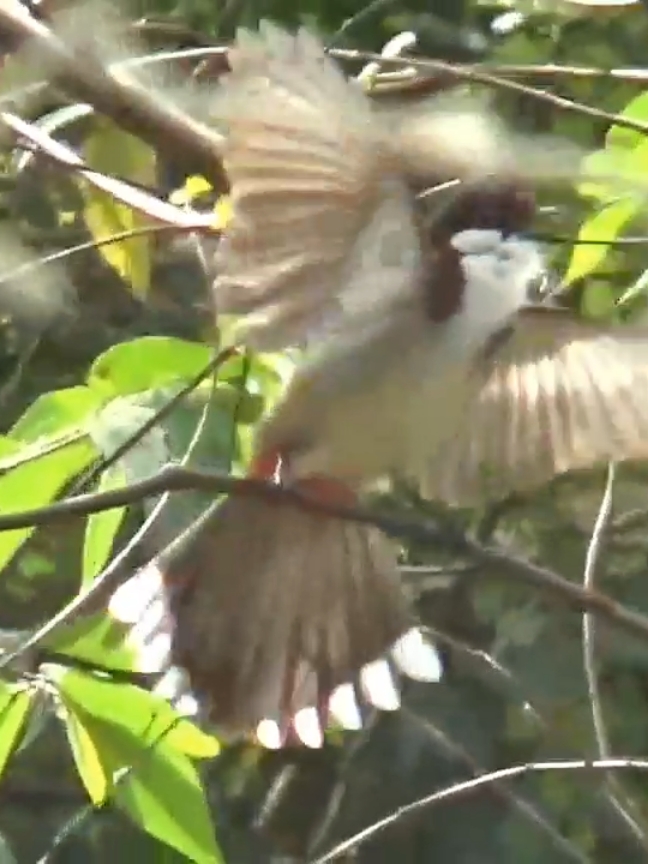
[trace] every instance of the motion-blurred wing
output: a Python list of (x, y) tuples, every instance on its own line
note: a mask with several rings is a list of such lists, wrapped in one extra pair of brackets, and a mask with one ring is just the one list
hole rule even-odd
[(550, 309), (525, 310), (510, 337), (494, 354), (494, 359), (485, 360), (487, 374), (480, 396), (469, 411), (458, 438), (436, 456), (422, 481), (425, 495), (465, 506), (545, 483), (555, 476), (574, 469), (584, 469), (600, 462), (648, 458), (648, 329), (632, 327), (607, 328), (578, 322), (570, 314)]
[(398, 163), (387, 134), (357, 82), (349, 81), (326, 55), (318, 41), (302, 29), (295, 37), (267, 24), (257, 34), (240, 31), (230, 59), (232, 71), (220, 88), (212, 108), (212, 118), (226, 129), (224, 164), (231, 184), (233, 215), (221, 241), (216, 261), (215, 303), (220, 313), (242, 315), (242, 329), (249, 344), (263, 350), (277, 350), (352, 322), (356, 315), (378, 314), (413, 281), (419, 262), (419, 243), (413, 215), (413, 198), (399, 172)]

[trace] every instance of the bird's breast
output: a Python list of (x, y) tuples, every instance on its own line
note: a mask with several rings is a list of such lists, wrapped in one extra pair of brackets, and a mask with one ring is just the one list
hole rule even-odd
[[(325, 474), (358, 486), (391, 472), (409, 471), (425, 463), (430, 454), (456, 433), (471, 392), (471, 358), (469, 350), (448, 352), (442, 333), (437, 333), (418, 344), (395, 351), (391, 364), (372, 375), (365, 375), (362, 386), (351, 388), (341, 382), (339, 387), (332, 386), (325, 391), (315, 387), (318, 397), (293, 416), (299, 417), (300, 433), (294, 437), (304, 443), (291, 458), (292, 472), (297, 476)], [(367, 362), (367, 358), (358, 357), (355, 362)]]

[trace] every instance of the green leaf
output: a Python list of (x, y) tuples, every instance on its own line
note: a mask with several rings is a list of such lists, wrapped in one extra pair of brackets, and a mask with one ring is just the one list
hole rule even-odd
[(177, 206), (181, 206), (194, 203), (196, 199), (213, 192), (213, 188), (209, 181), (201, 175), (193, 175), (187, 177), (183, 186), (173, 191), (169, 197), (169, 202)]
[[(0, 478), (0, 515), (24, 511), (49, 504), (67, 483), (96, 459), (97, 453), (89, 440), (82, 440), (45, 455), (33, 461), (25, 463)], [(0, 569), (2, 569), (34, 531), (36, 527), (32, 526), (27, 528), (0, 532)]]
[(584, 158), (581, 168), (582, 178), (577, 187), (579, 194), (595, 199), (602, 203), (620, 203), (620, 199), (630, 199), (635, 201), (638, 209), (645, 206), (646, 194), (646, 177), (648, 173), (648, 140), (644, 136), (634, 149), (612, 148), (596, 151)]
[(103, 765), (115, 775), (127, 768), (133, 768), (127, 776), (115, 783), (115, 800), (131, 819), (148, 833), (177, 850), (198, 864), (216, 864), (223, 860), (215, 841), (211, 819), (198, 773), (188, 757), (171, 746), (167, 739), (151, 741), (152, 733), (159, 725), (157, 714), (158, 705), (164, 716), (172, 718), (157, 734), (177, 721), (171, 708), (156, 697), (129, 685), (120, 685), (72, 670), (62, 671), (59, 666), (58, 682), (59, 692), (66, 707), (81, 718)]
[[(634, 201), (624, 200), (609, 205), (589, 219), (582, 225), (578, 235), (578, 241), (612, 241), (616, 239), (624, 225), (636, 215), (638, 204)], [(564, 280), (566, 285), (586, 276), (597, 268), (607, 256), (610, 246), (607, 242), (587, 243), (577, 241), (572, 254)]]
[[(98, 414), (89, 430), (90, 436), (104, 457), (112, 457), (115, 451), (126, 443), (148, 422), (154, 417), (157, 409), (167, 403), (173, 394), (166, 394), (157, 406), (151, 404), (157, 391), (144, 391), (133, 396), (114, 399)], [(142, 439), (130, 447), (120, 461), (126, 472), (127, 480), (132, 480), (134, 475), (138, 480), (159, 472), (160, 467), (169, 461), (169, 454), (165, 439), (164, 429), (155, 424)]]
[[(124, 180), (150, 186), (155, 182), (154, 152), (140, 139), (125, 132), (106, 119), (99, 119), (92, 133), (85, 141), (83, 149), (86, 160), (90, 167), (107, 174), (115, 175)], [(82, 180), (80, 184), (85, 202), (84, 214), (87, 225), (94, 239), (100, 241), (125, 231), (136, 231), (149, 225), (149, 218), (119, 201), (113, 196)], [(135, 237), (101, 245), (99, 251), (106, 261), (129, 285), (134, 295), (142, 298), (146, 296), (150, 287), (151, 263), (151, 236), (146, 233)]]
[(2, 774), (26, 724), (32, 706), (33, 692), (16, 685), (10, 685), (4, 682), (0, 682), (0, 774)]
[(198, 773), (188, 757), (171, 749), (164, 742), (154, 747), (155, 758), (142, 759), (138, 771), (125, 783), (118, 786), (116, 792), (117, 803), (138, 824), (147, 832), (176, 849), (198, 864), (217, 864), (224, 861), (215, 840), (213, 826), (204, 792)]
[(211, 382), (206, 382), (190, 393), (184, 401), (188, 405), (202, 409), (209, 402), (212, 410), (218, 411), (225, 416), (231, 417), (235, 410), (237, 423), (247, 425), (256, 423), (262, 415), (265, 405), (264, 395), (251, 393), (249, 383), (247, 388), (226, 383), (219, 384), (215, 389), (211, 387)]
[(188, 720), (180, 716), (166, 700), (134, 685), (118, 683), (108, 678), (71, 669), (65, 671), (58, 684), (59, 690), (67, 706), (73, 710), (80, 708), (94, 717), (128, 730), (146, 742), (152, 744), (163, 736), (169, 747), (196, 758), (210, 758), (218, 754), (220, 746), (216, 738), (204, 733)]
[[(176, 721), (164, 736), (165, 745), (193, 759), (210, 759), (216, 757), (222, 748), (217, 738), (204, 732), (192, 722), (186, 719), (178, 719), (176, 714)], [(161, 709), (148, 735), (149, 741), (154, 741), (158, 734), (162, 732), (164, 726), (168, 727), (175, 712), (170, 705), (170, 712)]]
[(61, 697), (69, 710), (77, 711), (81, 709), (95, 717), (128, 730), (141, 739), (147, 732), (157, 712), (163, 704), (165, 708), (167, 703), (143, 689), (130, 684), (116, 682), (106, 677), (69, 669), (56, 672), (57, 684)]
[(126, 628), (116, 622), (102, 611), (94, 615), (81, 618), (73, 624), (64, 626), (45, 642), (47, 647), (59, 654), (77, 658), (97, 667), (120, 671), (131, 672), (136, 668), (136, 653), (125, 643)]
[(592, 198), (602, 203), (607, 203), (616, 196), (627, 194), (627, 185), (636, 174), (632, 152), (614, 149), (595, 151), (584, 158), (581, 167), (582, 178), (577, 185), (577, 192), (584, 197)]
[[(612, 125), (606, 134), (605, 141), (606, 148), (613, 148), (625, 150), (631, 150), (646, 142), (645, 133), (616, 125)], [(619, 115), (625, 119), (648, 124), (648, 93), (641, 93), (627, 104)]]
[(147, 336), (113, 346), (97, 358), (91, 368), (87, 379), (90, 387), (97, 386), (105, 391), (106, 383), (117, 394), (126, 395), (190, 379), (208, 364), (213, 355), (211, 349), (203, 344), (170, 337)]
[[(104, 567), (110, 556), (116, 535), (123, 521), (128, 507), (122, 506), (91, 515), (87, 518), (83, 550), (82, 577), (82, 585), (86, 585), (93, 580)], [(100, 493), (123, 488), (127, 483), (124, 468), (120, 465), (114, 465), (102, 474), (101, 478), (96, 491)]]
[(617, 304), (613, 289), (609, 283), (604, 281), (596, 280), (587, 285), (582, 295), (581, 302), (581, 312), (584, 317), (595, 320), (610, 320), (615, 317), (617, 310)]
[(37, 398), (12, 427), (9, 434), (15, 439), (30, 443), (45, 437), (53, 437), (73, 427), (82, 427), (85, 420), (101, 408), (104, 401), (98, 393), (85, 386), (78, 386), (47, 393)]
[(113, 789), (112, 773), (106, 766), (101, 758), (91, 734), (89, 730), (83, 721), (82, 717), (71, 711), (67, 711), (64, 722), (67, 736), (78, 772), (93, 804), (99, 806), (105, 803), (109, 794)]
[(122, 766), (132, 766), (132, 771), (122, 781), (115, 784), (115, 800), (119, 807), (146, 832), (179, 851), (196, 864), (220, 864), (223, 859), (215, 840), (213, 825), (202, 785), (196, 769), (188, 757), (170, 748), (164, 740), (143, 749), (140, 742), (119, 728), (91, 718), (89, 726), (94, 729), (94, 738), (106, 761), (110, 760), (117, 770)]

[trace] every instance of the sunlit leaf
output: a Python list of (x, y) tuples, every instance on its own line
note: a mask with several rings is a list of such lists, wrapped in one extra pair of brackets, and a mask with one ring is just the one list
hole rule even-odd
[[(127, 507), (118, 507), (92, 514), (87, 519), (84, 539), (82, 571), (82, 585), (87, 584), (100, 572), (107, 562), (110, 556), (116, 535), (122, 523), (127, 511)], [(124, 468), (117, 463), (102, 474), (96, 490), (100, 493), (122, 488), (127, 484)]]
[(0, 681), (0, 774), (2, 774), (23, 730), (28, 719), (33, 700), (33, 693), (23, 688)]
[(123, 395), (137, 392), (192, 378), (209, 363), (212, 356), (212, 350), (206, 345), (171, 337), (147, 336), (112, 346), (95, 360), (88, 375), (88, 383), (92, 388), (96, 381), (103, 385), (108, 384), (115, 393)]
[(130, 730), (135, 736), (144, 736), (161, 704), (167, 705), (146, 690), (127, 683), (116, 682), (107, 677), (70, 669), (63, 672), (57, 671), (57, 686), (66, 704), (74, 710), (80, 708), (93, 716)]
[(215, 841), (213, 825), (202, 785), (196, 769), (188, 757), (161, 743), (155, 749), (155, 758), (142, 759), (139, 770), (126, 782), (117, 786), (116, 801), (138, 825), (150, 834), (181, 852), (197, 864), (218, 864), (224, 860)]
[[(101, 118), (84, 143), (83, 151), (89, 167), (108, 174), (113, 174), (128, 181), (151, 186), (155, 179), (153, 151), (141, 140), (123, 131), (109, 121)], [(125, 231), (136, 231), (149, 225), (151, 219), (119, 201), (113, 196), (83, 181), (81, 186), (85, 202), (84, 215), (89, 229), (95, 240), (102, 240)], [(99, 246), (99, 252), (129, 285), (134, 295), (144, 297), (148, 292), (150, 285), (151, 261), (151, 237), (145, 233), (138, 236)]]
[(618, 147), (593, 152), (584, 158), (581, 165), (581, 172), (582, 178), (578, 183), (576, 188), (580, 195), (587, 198), (592, 198), (601, 202), (608, 202), (613, 198), (628, 193), (628, 186), (636, 177), (636, 171), (632, 152)]
[(69, 710), (64, 719), (66, 732), (77, 770), (92, 802), (95, 806), (103, 804), (112, 788), (112, 772), (107, 771), (89, 731), (83, 721), (82, 717)]
[[(213, 829), (200, 778), (190, 759), (171, 744), (163, 734), (180, 720), (167, 703), (133, 686), (120, 684), (72, 670), (62, 672), (59, 668), (56, 675), (58, 688), (66, 707), (81, 716), (102, 763), (114, 773), (127, 768), (132, 768), (128, 776), (115, 783), (115, 799), (119, 806), (144, 830), (199, 864), (222, 861), (214, 836)], [(191, 741), (182, 733), (180, 740), (191, 746)], [(161, 712), (164, 721), (157, 720)], [(157, 741), (152, 735), (157, 731)], [(198, 746), (194, 737), (193, 746)]]
[[(68, 445), (27, 463), (0, 477), (0, 515), (28, 510), (51, 503), (65, 485), (93, 462), (97, 456), (97, 452), (90, 441), (86, 439)], [(20, 547), (34, 532), (35, 526), (26, 528), (0, 532), (0, 569), (6, 565)]]
[(587, 275), (595, 270), (605, 258), (610, 248), (608, 241), (612, 241), (617, 238), (623, 227), (637, 214), (637, 204), (633, 201), (624, 200), (606, 207), (585, 222), (579, 231), (578, 240), (574, 248), (564, 279), (566, 285)]
[(101, 668), (129, 672), (134, 670), (136, 663), (135, 653), (125, 643), (126, 630), (102, 612), (95, 615), (84, 617), (70, 625), (62, 627), (51, 637), (46, 640), (47, 647), (59, 654), (71, 656)]
[(215, 737), (204, 732), (194, 724), (182, 719), (167, 735), (165, 739), (168, 746), (180, 752), (193, 759), (207, 759), (214, 758), (220, 752), (221, 746)]
[(69, 428), (82, 426), (85, 420), (101, 407), (104, 401), (98, 393), (83, 385), (46, 393), (37, 398), (21, 416), (11, 429), (9, 433), (13, 438), (27, 442), (33, 442), (42, 437), (54, 436)]
[(108, 678), (68, 669), (59, 680), (59, 690), (68, 705), (79, 707), (94, 717), (128, 730), (150, 744), (162, 736), (169, 746), (194, 758), (210, 758), (219, 752), (219, 744), (214, 737), (203, 732), (191, 722), (178, 714), (168, 701), (134, 685), (114, 681)]
[(223, 230), (231, 220), (232, 216), (232, 204), (229, 196), (222, 196), (215, 205), (214, 210), (214, 221), (212, 225), (213, 228)]
[(173, 191), (169, 197), (170, 203), (179, 206), (193, 203), (197, 197), (211, 193), (213, 188), (209, 181), (201, 175), (192, 175), (187, 178), (184, 185), (180, 188)]
[(644, 207), (648, 193), (648, 139), (642, 135), (635, 147), (616, 146), (593, 152), (584, 159), (581, 166), (582, 178), (577, 186), (578, 192), (582, 195), (607, 204), (621, 203), (621, 199), (634, 201), (637, 209)]
[(164, 741), (167, 746), (193, 759), (208, 759), (216, 757), (221, 749), (218, 741), (215, 737), (204, 732), (192, 722), (186, 719), (179, 719), (171, 706), (167, 705), (167, 710), (161, 708), (147, 735), (148, 741), (153, 742), (164, 733)]
[[(646, 139), (645, 133), (625, 127), (614, 124), (609, 128), (605, 138), (606, 149), (614, 148), (622, 150), (631, 150), (640, 145), (645, 143)], [(648, 93), (644, 92), (633, 98), (618, 115), (624, 119), (635, 121), (648, 125)]]

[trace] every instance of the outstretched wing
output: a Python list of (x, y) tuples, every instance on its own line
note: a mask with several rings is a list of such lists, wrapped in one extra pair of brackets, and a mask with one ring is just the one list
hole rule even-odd
[(512, 335), (487, 363), (484, 387), (468, 412), (458, 438), (438, 453), (426, 471), (422, 483), (425, 495), (467, 506), (541, 484), (566, 471), (588, 468), (600, 462), (648, 459), (648, 329), (628, 326), (608, 327), (585, 324), (558, 310), (540, 309), (523, 313)]
[(414, 220), (413, 198), (400, 174), (398, 160), (387, 133), (356, 81), (348, 81), (324, 52), (321, 44), (304, 29), (293, 36), (265, 23), (257, 34), (240, 31), (230, 57), (232, 70), (218, 90), (211, 114), (226, 130), (224, 163), (231, 185), (233, 216), (220, 242), (216, 260), (217, 278), (214, 286), (217, 311), (242, 316), (243, 335), (255, 349), (273, 350), (296, 344), (368, 313), (378, 313), (412, 281), (419, 265), (419, 242)]

